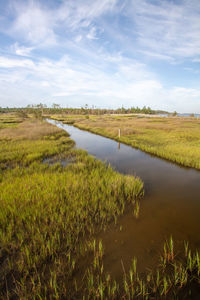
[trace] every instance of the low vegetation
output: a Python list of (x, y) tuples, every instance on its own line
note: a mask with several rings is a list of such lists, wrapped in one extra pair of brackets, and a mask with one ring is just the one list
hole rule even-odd
[[(192, 117), (182, 118), (184, 117), (148, 117), (131, 115), (125, 116), (112, 115), (96, 116), (76, 116), (72, 115), (67, 117), (62, 115), (53, 115), (52, 118), (64, 121), (62, 122), (72, 124), (82, 129), (87, 130), (122, 142), (147, 152), (187, 167), (191, 167), (200, 169), (200, 119)], [(120, 137), (118, 136), (119, 128), (121, 133)]]
[[(137, 270), (137, 259), (134, 257), (129, 270), (125, 270), (122, 259), (122, 274), (120, 282), (116, 282), (110, 273), (104, 271), (104, 260), (106, 253), (102, 241), (97, 238), (97, 232), (107, 229), (110, 222), (116, 222), (119, 215), (123, 213), (127, 204), (133, 207), (133, 217), (138, 217), (138, 202), (143, 193), (143, 185), (140, 179), (119, 174), (110, 167), (88, 155), (85, 151), (73, 149), (74, 143), (64, 131), (39, 119), (31, 118), (26, 119), (24, 115), (17, 125), (13, 122), (10, 127), (4, 126), (0, 131), (0, 167), (0, 290), (0, 299), (155, 299), (194, 299), (200, 293), (200, 260), (198, 251), (191, 253), (188, 243), (184, 242), (183, 251), (177, 253), (172, 236), (165, 244), (160, 259), (160, 263), (154, 272), (148, 271), (144, 274), (139, 274)], [(64, 160), (67, 162), (64, 167), (61, 162)]]
[[(84, 151), (72, 149), (74, 144), (65, 132), (52, 125), (37, 119), (27, 119), (16, 127), (0, 129), (1, 152), (0, 157), (1, 168), (0, 173), (0, 267), (0, 299), (73, 299), (76, 295), (83, 296), (87, 288), (87, 270), (92, 262), (90, 255), (94, 242), (95, 233), (106, 228), (109, 222), (116, 222), (118, 215), (123, 214), (126, 204), (131, 203), (136, 208), (135, 215), (138, 216), (137, 198), (143, 194), (143, 184), (139, 178), (121, 175), (99, 161), (90, 156)], [(43, 163), (50, 157), (56, 162), (52, 164)], [(60, 162), (65, 159), (69, 162), (64, 168)], [(82, 259), (86, 262), (81, 265)]]
[(104, 254), (101, 242), (97, 245), (93, 242), (94, 256), (93, 266), (89, 270), (87, 274), (87, 296), (83, 299), (147, 299), (145, 300), (154, 299), (181, 300), (198, 299), (200, 291), (200, 259), (199, 252), (192, 253), (187, 242), (184, 242), (182, 254), (176, 255), (173, 238), (171, 236), (169, 240), (164, 244), (163, 251), (161, 255), (159, 267), (153, 272), (149, 271), (143, 276), (138, 273), (137, 268), (137, 259), (133, 258), (132, 263), (128, 272), (124, 268), (123, 261), (121, 261), (123, 273), (123, 280), (119, 284), (111, 278), (110, 274), (104, 274), (103, 269), (103, 256)]
[(10, 128), (10, 127), (12, 128), (17, 127), (15, 126), (23, 121), (23, 119), (19, 114), (15, 113), (5, 113), (7, 114), (0, 113), (0, 129), (6, 128)]
[(89, 107), (86, 103), (84, 107), (78, 108), (61, 108), (59, 104), (53, 104), (51, 108), (46, 106), (45, 104), (39, 103), (41, 104), (31, 105), (26, 106), (28, 107), (20, 108), (1, 108), (0, 106), (0, 113), (6, 113), (11, 112), (16, 113), (37, 114), (35, 115), (44, 114), (59, 114), (59, 113), (67, 115), (67, 114), (90, 115), (117, 114), (124, 114), (137, 113), (150, 114), (167, 113), (169, 112), (158, 110), (153, 110), (149, 107), (144, 106), (143, 108), (135, 107), (125, 108), (122, 106), (121, 108), (113, 109), (102, 109), (94, 107), (95, 106)]

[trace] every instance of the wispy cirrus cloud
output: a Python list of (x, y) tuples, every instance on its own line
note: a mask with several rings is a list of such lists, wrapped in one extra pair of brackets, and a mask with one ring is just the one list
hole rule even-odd
[[(63, 41), (71, 40), (79, 42), (85, 38), (92, 40), (98, 39), (98, 33), (105, 32), (104, 38), (108, 37), (110, 43), (120, 41), (122, 50), (130, 49), (134, 43), (137, 47), (137, 51), (155, 59), (172, 61), (174, 58), (199, 58), (200, 46), (200, 2), (197, 0), (185, 0), (181, 2), (163, 0), (159, 0), (152, 2), (145, 0), (133, 0), (125, 1), (121, 6), (119, 0), (100, 0), (92, 1), (87, 0), (83, 1), (79, 0), (75, 1), (71, 0), (65, 1), (58, 3), (52, 7), (48, 5), (48, 2), (32, 1), (10, 1), (10, 15), (12, 16), (5, 31), (12, 36), (17, 36), (21, 42), (27, 42), (31, 45), (44, 46), (59, 45)], [(111, 23), (114, 16), (114, 23)], [(123, 16), (123, 24), (122, 21), (121, 16)], [(108, 20), (107, 16), (111, 16)]]
[(36, 45), (39, 43), (50, 45), (48, 44), (53, 44), (56, 42), (56, 38), (53, 27), (55, 26), (54, 22), (53, 11), (46, 9), (39, 2), (33, 1), (10, 1), (9, 4), (11, 19), (9, 26), (6, 31), (11, 37), (17, 36), (18, 40), (22, 42), (29, 43), (32, 45)]
[(0, 37), (2, 42), (0, 52), (0, 106), (4, 105), (5, 99), (11, 103), (20, 103), (44, 102), (48, 103), (57, 102), (61, 104), (76, 105), (80, 106), (86, 103), (104, 106), (116, 107), (120, 105), (128, 106), (143, 105), (170, 110), (189, 111), (199, 111), (200, 107), (200, 78), (198, 70), (200, 54), (200, 2), (196, 0), (185, 0), (181, 1), (157, 0), (153, 1), (143, 0), (93, 0), (66, 0), (60, 1), (26, 0), (8, 0), (2, 7), (4, 8), (0, 17)]
[(153, 55), (157, 54), (157, 57), (162, 59), (168, 56), (184, 58), (199, 56), (200, 48), (200, 2), (197, 0), (185, 0), (180, 2), (176, 1), (163, 1), (159, 0), (152, 2), (145, 0), (131, 0), (131, 8), (129, 7), (126, 12), (128, 16), (132, 19), (136, 26), (137, 40), (140, 46), (152, 52), (146, 52), (147, 55)]
[(17, 36), (22, 41), (31, 43), (33, 45), (45, 45), (47, 46), (56, 44), (59, 37), (66, 39), (69, 32), (76, 34), (77, 31), (84, 30), (86, 36), (90, 39), (95, 39), (96, 28), (92, 23), (99, 17), (112, 10), (118, 0), (97, 0), (92, 2), (88, 0), (84, 1), (79, 0), (75, 1), (71, 0), (58, 3), (52, 7), (48, 6), (48, 2), (30, 1), (15, 1), (10, 0), (9, 3), (8, 15), (11, 16), (8, 28), (6, 28), (5, 32), (12, 36)]

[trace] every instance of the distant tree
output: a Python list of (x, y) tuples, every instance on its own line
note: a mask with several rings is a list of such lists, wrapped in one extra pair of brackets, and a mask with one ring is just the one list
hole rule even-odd
[(85, 104), (85, 109), (84, 110), (85, 114), (89, 114), (89, 108), (88, 104)]
[(41, 104), (36, 105), (37, 108), (41, 110), (41, 116), (43, 116), (44, 108), (48, 107), (44, 104), (40, 103)]
[(122, 114), (126, 113), (126, 110), (123, 106), (123, 104), (121, 108), (121, 113), (124, 113)]
[(52, 106), (54, 109), (59, 109), (60, 108), (60, 104), (53, 103)]

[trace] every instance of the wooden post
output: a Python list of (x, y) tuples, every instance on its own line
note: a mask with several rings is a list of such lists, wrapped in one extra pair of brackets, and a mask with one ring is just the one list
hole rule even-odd
[(118, 132), (118, 136), (120, 139), (121, 134), (121, 130), (119, 128)]

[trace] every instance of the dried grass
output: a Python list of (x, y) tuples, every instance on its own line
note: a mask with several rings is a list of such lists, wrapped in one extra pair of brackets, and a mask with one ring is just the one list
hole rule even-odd
[(4, 128), (0, 130), (0, 140), (5, 140), (3, 139), (12, 140), (21, 140), (25, 139), (34, 140), (41, 138), (41, 137), (57, 133), (59, 130), (58, 128), (50, 124), (40, 120), (35, 119), (33, 120), (27, 120), (20, 124), (16, 127), (12, 128)]

